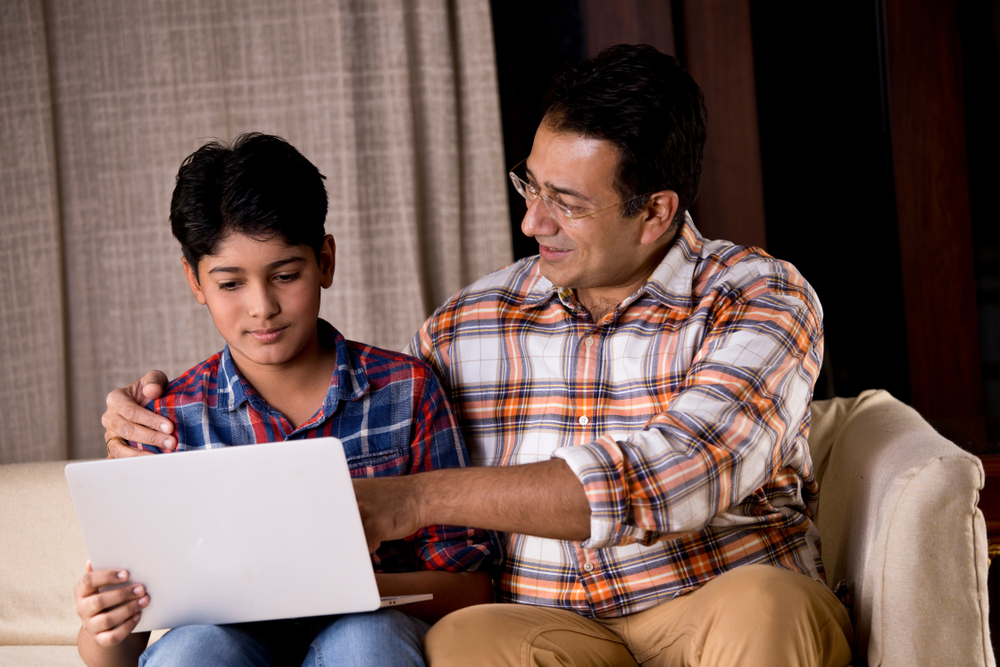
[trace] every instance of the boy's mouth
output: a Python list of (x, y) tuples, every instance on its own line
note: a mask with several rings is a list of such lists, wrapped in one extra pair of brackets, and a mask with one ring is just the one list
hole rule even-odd
[(260, 343), (269, 343), (274, 342), (279, 339), (288, 326), (283, 327), (269, 328), (249, 331), (247, 333)]

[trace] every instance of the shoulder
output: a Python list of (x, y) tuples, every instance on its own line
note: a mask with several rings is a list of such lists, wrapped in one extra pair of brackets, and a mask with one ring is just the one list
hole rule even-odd
[(218, 378), (223, 352), (220, 352), (189, 369), (168, 384), (162, 396), (150, 403), (148, 407), (157, 410), (168, 405), (173, 406), (178, 406), (196, 403), (205, 403), (210, 395), (214, 395), (218, 387)]
[(475, 281), (451, 297), (437, 310), (435, 314), (486, 302), (520, 304), (524, 297), (542, 281), (547, 283), (538, 270), (538, 256), (533, 256), (518, 261), (506, 267), (493, 272)]
[(402, 382), (436, 383), (436, 377), (432, 369), (427, 363), (406, 354), (392, 351), (355, 341), (346, 341), (347, 347), (356, 357), (357, 363), (364, 372), (370, 384), (379, 387)]
[(533, 292), (551, 290), (552, 286), (541, 274), (538, 268), (538, 256), (532, 256), (518, 261), (504, 268), (491, 273), (475, 281), (451, 297), (431, 314), (421, 330), (434, 337), (444, 335), (469, 322), (494, 320), (503, 313), (519, 309), (526, 298)]
[(809, 283), (793, 264), (773, 257), (761, 248), (739, 245), (724, 240), (712, 240), (704, 243), (699, 254), (695, 276), (695, 294), (703, 295), (707, 292), (714, 292), (731, 300), (742, 301), (771, 297), (778, 297), (798, 300), (821, 317), (821, 309), (817, 295)]

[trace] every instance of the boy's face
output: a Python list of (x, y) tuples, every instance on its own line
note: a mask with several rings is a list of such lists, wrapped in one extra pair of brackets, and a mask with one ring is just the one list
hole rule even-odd
[(232, 232), (220, 243), (216, 254), (203, 256), (196, 270), (184, 260), (185, 273), (191, 290), (198, 302), (208, 307), (216, 327), (226, 341), (238, 365), (282, 366), (294, 361), (318, 343), (317, 328), (321, 288), (329, 288), (333, 280), (335, 248), (332, 235), (325, 236), (318, 263), (313, 249), (305, 245), (289, 246), (281, 237), (262, 241)]

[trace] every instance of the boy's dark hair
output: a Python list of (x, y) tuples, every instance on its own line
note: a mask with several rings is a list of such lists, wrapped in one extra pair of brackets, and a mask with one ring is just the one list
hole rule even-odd
[(173, 234), (180, 243), (185, 257), (195, 273), (202, 257), (216, 253), (219, 244), (231, 231), (264, 241), (279, 237), (290, 245), (308, 245), (315, 251), (318, 260), (325, 233), (324, 226), (328, 208), (328, 201), (322, 173), (292, 146), (279, 137), (257, 133), (240, 135), (229, 147), (220, 142), (209, 142), (187, 157), (179, 169), (171, 201), (170, 220)]
[[(679, 198), (679, 209), (673, 221), (678, 222), (697, 197), (703, 161), (707, 114), (702, 91), (675, 59), (647, 45), (619, 45), (610, 47), (555, 76), (543, 104), (543, 122), (556, 132), (570, 132), (611, 142), (619, 152), (616, 187), (623, 200), (666, 189), (675, 191)], [(623, 205), (622, 217), (633, 217), (649, 201), (645, 196)]]

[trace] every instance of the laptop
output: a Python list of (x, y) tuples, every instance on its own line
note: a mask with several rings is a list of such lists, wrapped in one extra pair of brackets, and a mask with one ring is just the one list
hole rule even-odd
[(430, 594), (380, 599), (342, 443), (337, 438), (320, 438), (122, 459), (69, 463), (64, 470), (93, 569), (124, 568), (131, 574), (129, 585), (145, 584), (151, 603), (143, 611), (136, 632), (199, 624), (220, 624), (360, 612), (430, 599)]

